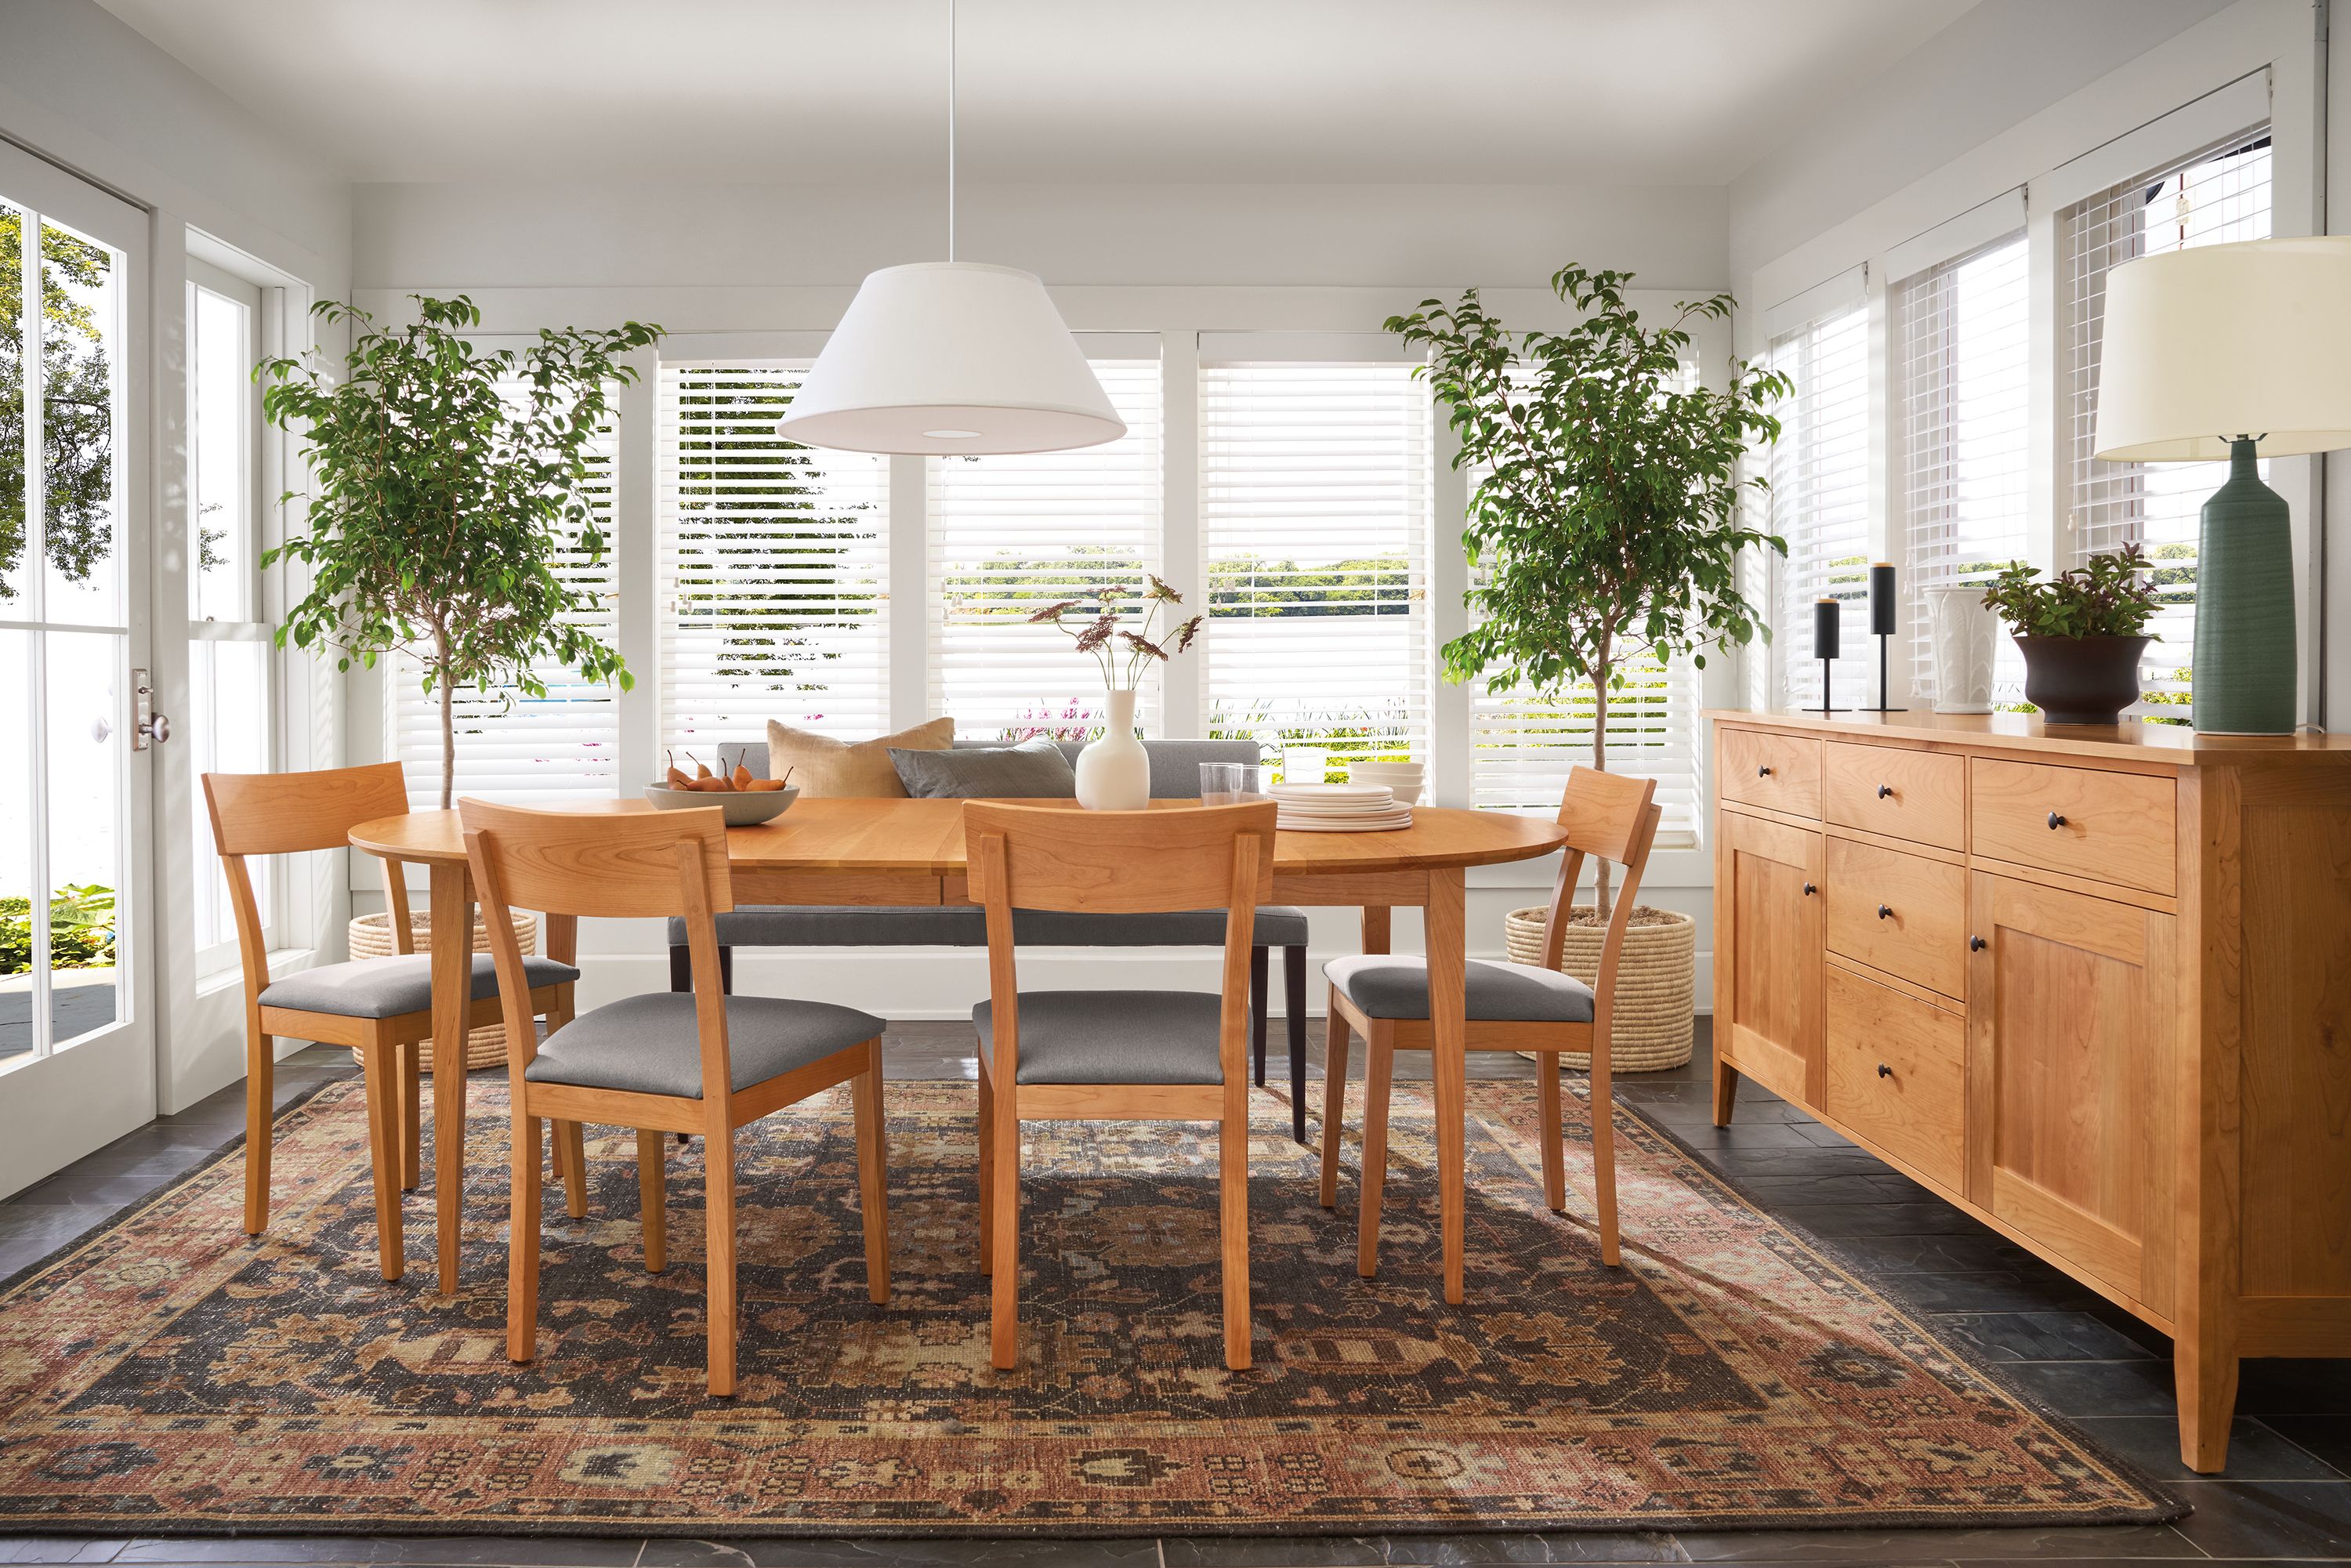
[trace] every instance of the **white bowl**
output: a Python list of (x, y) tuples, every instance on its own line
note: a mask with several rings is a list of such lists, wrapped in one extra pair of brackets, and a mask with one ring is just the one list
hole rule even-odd
[(796, 800), (800, 789), (791, 786), (770, 791), (703, 791), (676, 789), (662, 785), (648, 785), (644, 790), (645, 798), (661, 810), (680, 810), (716, 806), (722, 808), (726, 826), (747, 826), (767, 822), (782, 814)]

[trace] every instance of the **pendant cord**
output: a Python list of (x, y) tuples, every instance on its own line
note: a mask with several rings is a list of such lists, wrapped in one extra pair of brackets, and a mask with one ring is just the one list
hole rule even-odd
[(947, 62), (947, 92), (948, 103), (946, 152), (947, 188), (946, 218), (946, 258), (951, 264), (956, 258), (956, 0), (946, 0), (948, 41)]

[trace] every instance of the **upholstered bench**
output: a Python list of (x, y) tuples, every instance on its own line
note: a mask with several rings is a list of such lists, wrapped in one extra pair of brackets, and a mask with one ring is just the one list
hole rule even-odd
[[(957, 906), (745, 905), (716, 917), (722, 979), (731, 992), (734, 947), (986, 946), (984, 911), (973, 904)], [(1294, 1138), (1304, 1142), (1305, 1028), (1307, 917), (1300, 907), (1269, 906), (1256, 911), (1249, 1003), (1257, 1082), (1265, 1083), (1270, 948), (1282, 948)], [(1215, 910), (1102, 916), (1040, 911), (1016, 912), (1016, 938), (1024, 945), (1092, 947), (1222, 946), (1227, 914)], [(1145, 740), (1154, 799), (1197, 799), (1202, 763), (1259, 761), (1259, 749), (1253, 740)], [(747, 742), (719, 747), (720, 764), (730, 769), (739, 761), (757, 778), (769, 778), (766, 744)], [(673, 989), (690, 989), (690, 967), (683, 920), (673, 920), (668, 929)], [(1062, 741), (1061, 748), (1074, 760), (1081, 744)], [(1001, 742), (957, 742), (959, 748)]]

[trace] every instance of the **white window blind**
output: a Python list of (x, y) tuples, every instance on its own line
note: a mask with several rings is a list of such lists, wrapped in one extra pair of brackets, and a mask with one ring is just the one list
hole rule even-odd
[(1812, 645), (1815, 601), (1832, 597), (1841, 604), (1841, 651), (1834, 671), (1836, 706), (1874, 700), (1875, 658), (1863, 645), (1867, 640), (1869, 330), (1865, 307), (1814, 319), (1771, 342), (1770, 366), (1792, 379), (1793, 392), (1777, 406), (1783, 432), (1769, 455), (1771, 531), (1787, 541), (1788, 554), (1780, 564), (1779, 612), (1774, 634), (1782, 677), (1782, 700), (1791, 706), (1821, 705), (1821, 665)]
[(1200, 488), (1202, 538), (1211, 592), (1202, 680), (1210, 737), (1250, 737), (1273, 748), (1290, 743), (1329, 747), (1336, 775), (1353, 758), (1428, 758), (1431, 667), (1427, 596), (1430, 566), (1433, 447), (1429, 395), (1408, 364), (1265, 363), (1207, 365), (1201, 371)]
[[(1903, 462), (1901, 496), (1914, 704), (1930, 703), (1936, 695), (1928, 589), (1986, 582), (2001, 565), (2026, 557), (2030, 340), (2027, 241), (2020, 233), (1916, 275), (1895, 287)], [(2013, 640), (2002, 636), (1994, 676), (1997, 701), (2021, 701), (2022, 668)]]
[[(505, 801), (612, 797), (618, 787), (619, 686), (588, 681), (557, 661), (533, 666), (547, 694), (536, 698), (516, 688), (459, 689), (455, 693), (455, 794)], [(608, 422), (588, 456), (590, 474), (582, 492), (607, 542), (601, 559), (592, 562), (578, 549), (559, 550), (549, 563), (558, 578), (581, 598), (582, 610), (568, 618), (610, 645), (617, 639), (618, 600), (613, 542), (617, 434)], [(443, 749), (438, 695), (423, 691), (421, 665), (410, 655), (385, 660), (387, 754), (403, 763), (413, 807), (438, 805)], [(500, 387), (503, 394), (520, 402), (526, 390), (519, 381)]]
[(2272, 166), (2268, 131), (2262, 128), (2210, 151), (2094, 195), (2060, 214), (2058, 303), (2068, 489), (2069, 552), (2074, 561), (2138, 541), (2158, 565), (2154, 577), (2161, 604), (2142, 667), (2143, 706), (2133, 712), (2177, 710), (2181, 723), (2189, 699), (2199, 516), (2202, 502), (2225, 478), (2226, 464), (2112, 464), (2094, 457), (2106, 275), (2115, 267), (2137, 256), (2200, 246), (2267, 237), (2271, 234)]
[(761, 738), (768, 719), (842, 736), (868, 736), (888, 728), (887, 459), (805, 447), (779, 438), (773, 430), (808, 367), (803, 361), (664, 364), (660, 371), (657, 506), (661, 745), (713, 763), (717, 742)]
[[(1161, 572), (1163, 393), (1159, 362), (1093, 361), (1092, 367), (1129, 430), (1118, 441), (1071, 452), (928, 460), (928, 601), (930, 712), (954, 716), (961, 737), (1018, 739), (1037, 734), (1084, 740), (1102, 721), (1103, 687), (1096, 664), (1051, 627), (1029, 624), (1030, 613), (1060, 601), (1092, 598), (1107, 587), (1142, 587), (1144, 572)], [(1155, 732), (1157, 681), (1149, 681), (1137, 706), (1144, 728)], [(1179, 575), (1171, 584), (1187, 597), (1181, 617), (1197, 604), (1199, 584)]]

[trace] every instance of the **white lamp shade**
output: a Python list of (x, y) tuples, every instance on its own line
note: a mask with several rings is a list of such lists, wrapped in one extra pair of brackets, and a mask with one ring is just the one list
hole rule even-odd
[(2095, 454), (2105, 460), (2155, 462), (2225, 458), (2231, 436), (2257, 436), (2264, 456), (2294, 455), (2351, 446), (2351, 235), (2252, 241), (2199, 247), (2143, 257), (2114, 269), (2107, 278)]
[(899, 266), (868, 275), (777, 428), (780, 436), (810, 445), (870, 453), (945, 455), (1037, 453), (1081, 447), (1114, 441), (1127, 431), (1037, 276), (1016, 268), (949, 261)]

